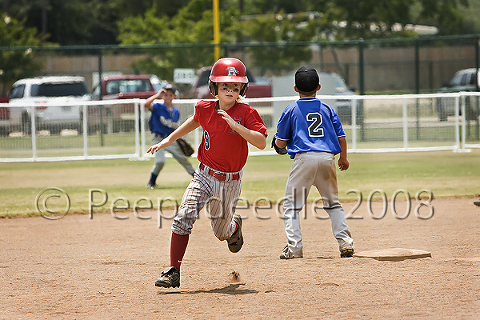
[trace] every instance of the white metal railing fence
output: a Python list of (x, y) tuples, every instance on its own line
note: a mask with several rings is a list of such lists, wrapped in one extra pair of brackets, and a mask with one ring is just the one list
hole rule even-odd
[[(127, 158), (141, 160), (152, 156), (145, 153), (150, 143), (150, 133), (148, 127), (149, 112), (143, 107), (144, 100), (130, 99), (131, 100), (86, 101), (80, 106), (66, 103), (39, 107), (35, 105), (14, 106), (9, 104), (0, 104), (0, 162), (24, 162)], [(480, 148), (479, 129), (479, 107), (480, 93), (471, 92), (427, 94), (344, 96), (317, 96), (323, 101), (334, 107), (339, 115), (346, 133), (349, 152), (365, 153), (370, 152), (396, 152), (449, 150), (462, 152), (472, 148)], [(282, 97), (249, 99), (245, 101), (257, 109), (267, 125), (270, 138), (275, 134), (276, 124), (284, 108), (299, 97)], [(193, 114), (196, 101), (180, 99), (173, 102), (180, 109), (182, 122)], [(201, 133), (199, 128), (185, 137), (196, 148), (200, 144)], [(72, 107), (78, 108), (78, 117), (62, 119), (62, 108), (68, 109)], [(268, 145), (265, 150), (258, 150), (251, 146), (250, 155), (275, 154)], [(46, 108), (57, 108), (54, 118), (46, 119)]]
[[(139, 111), (143, 101), (136, 99), (130, 100), (94, 101), (84, 101), (79, 107), (78, 102), (63, 102), (59, 104), (42, 104), (26, 103), (21, 106), (6, 104), (0, 104), (0, 108), (8, 108), (10, 112), (2, 112), (8, 115), (8, 119), (0, 119), (0, 130), (2, 134), (0, 141), (0, 162), (56, 161), (98, 159), (131, 158), (140, 158), (140, 145)], [(73, 107), (76, 111), (73, 117), (70, 111)]]

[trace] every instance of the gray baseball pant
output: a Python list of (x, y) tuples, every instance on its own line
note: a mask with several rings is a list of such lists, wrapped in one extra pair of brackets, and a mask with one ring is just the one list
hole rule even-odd
[(334, 154), (329, 153), (312, 151), (310, 152), (300, 153), (296, 154), (286, 186), (283, 207), (284, 226), (289, 248), (295, 254), (300, 253), (303, 247), (300, 225), (300, 212), (306, 203), (307, 198), (312, 185), (316, 187), (322, 197), (324, 204), (324, 208), (328, 214), (331, 220), (333, 234), (337, 240), (343, 240), (350, 243), (353, 242), (349, 229), (346, 222), (345, 213), (338, 199), (338, 192)]
[[(174, 142), (173, 144), (169, 146), (159, 150), (155, 154), (155, 162), (152, 168), (151, 172), (157, 176), (158, 176), (160, 172), (164, 166), (166, 161), (165, 150), (172, 154), (173, 157), (184, 167), (187, 172), (192, 176), (195, 170), (187, 157), (183, 153), (178, 143)], [(163, 138), (158, 134), (153, 134), (152, 139), (152, 145), (159, 143)]]

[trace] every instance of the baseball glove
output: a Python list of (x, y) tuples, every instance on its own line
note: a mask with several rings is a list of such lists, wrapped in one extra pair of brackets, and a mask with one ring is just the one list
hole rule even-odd
[(178, 143), (182, 151), (185, 156), (190, 157), (194, 152), (194, 150), (190, 144), (182, 138), (180, 138), (176, 140)]
[(273, 136), (272, 143), (271, 147), (275, 149), (276, 153), (281, 154), (279, 155), (283, 155), (287, 154), (287, 149), (286, 147), (282, 148), (280, 148), (276, 145), (275, 140), (276, 142), (276, 138), (274, 137)]

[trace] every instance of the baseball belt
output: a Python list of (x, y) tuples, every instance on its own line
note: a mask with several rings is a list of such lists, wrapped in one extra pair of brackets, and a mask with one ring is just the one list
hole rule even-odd
[(240, 174), (238, 173), (233, 173), (233, 174), (218, 172), (204, 166), (203, 163), (200, 163), (199, 168), (207, 173), (211, 176), (215, 178), (220, 181), (224, 181), (228, 179), (229, 175), (231, 175), (231, 180), (237, 180), (240, 178)]

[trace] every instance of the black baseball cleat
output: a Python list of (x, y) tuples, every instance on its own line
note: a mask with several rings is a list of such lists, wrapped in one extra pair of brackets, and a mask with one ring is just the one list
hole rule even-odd
[(175, 288), (180, 286), (180, 274), (179, 270), (175, 267), (171, 266), (162, 272), (160, 278), (158, 278), (155, 282), (155, 286), (164, 287), (166, 288), (173, 287)]
[(341, 250), (341, 258), (344, 258), (353, 257), (354, 253), (354, 249), (352, 248), (345, 248)]
[(147, 189), (152, 189), (152, 190), (157, 188), (157, 185), (156, 184), (152, 184), (150, 181), (146, 186)]
[(355, 251), (352, 239), (345, 239), (347, 240), (342, 239), (338, 239), (340, 254), (341, 258), (346, 258), (353, 257)]
[(242, 220), (240, 215), (236, 213), (235, 212), (233, 220), (237, 223), (237, 230), (233, 233), (231, 237), (227, 239), (227, 241), (229, 249), (232, 253), (236, 253), (239, 252), (243, 245), (243, 237), (241, 227), (242, 229)]

